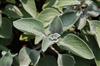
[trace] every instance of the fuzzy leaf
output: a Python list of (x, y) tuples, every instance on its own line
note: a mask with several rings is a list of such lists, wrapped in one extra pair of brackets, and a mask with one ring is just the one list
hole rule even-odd
[(13, 58), (10, 52), (8, 50), (7, 54), (6, 52), (4, 56), (2, 56), (2, 58), (0, 60), (0, 66), (11, 66), (13, 61)]
[(58, 54), (58, 58), (57, 63), (58, 61), (58, 66), (74, 66), (75, 62), (74, 58), (72, 56), (65, 54)]
[(0, 29), (0, 37), (3, 38), (7, 38), (7, 39), (12, 37), (12, 23), (9, 19), (5, 18), (2, 18), (2, 27)]
[(56, 16), (60, 15), (59, 11), (55, 10), (57, 9), (51, 8), (47, 8), (43, 10), (37, 17), (37, 19), (41, 21), (42, 23), (43, 21), (44, 27), (48, 26), (48, 24), (50, 24), (55, 17)]
[(75, 22), (79, 19), (80, 14), (78, 15), (77, 13), (73, 12), (68, 12), (70, 13), (66, 13), (61, 16), (61, 19), (63, 23), (63, 26), (64, 30), (65, 30), (73, 26)]
[(20, 18), (24, 16), (23, 15), (22, 13), (17, 6), (13, 5), (8, 5), (5, 7), (5, 11), (4, 12), (8, 17), (16, 19), (16, 18)]
[(48, 48), (49, 47), (55, 42), (52, 41), (47, 37), (43, 39), (42, 46), (42, 51), (45, 52)]
[(28, 66), (29, 65), (31, 61), (27, 52), (28, 49), (25, 47), (23, 47), (20, 51), (18, 57), (20, 66)]
[(43, 8), (53, 7), (53, 6), (56, 2), (58, 0), (46, 0), (45, 5), (44, 3)]
[(52, 34), (55, 33), (59, 33), (60, 35), (63, 31), (63, 27), (61, 19), (57, 16), (57, 18), (56, 16), (50, 25), (50, 30)]
[(90, 25), (90, 30), (94, 35), (95, 33), (96, 39), (99, 47), (100, 49), (100, 21), (92, 20), (88, 20), (88, 21)]
[(87, 17), (85, 16), (81, 16), (83, 17), (80, 17), (78, 28), (80, 30), (84, 28), (86, 24)]
[(20, 0), (25, 10), (34, 18), (36, 17), (37, 13), (36, 5), (35, 4), (35, 0)]
[(35, 44), (38, 44), (43, 38), (43, 36), (36, 36), (35, 39)]
[(91, 50), (88, 46), (82, 39), (77, 36), (73, 34), (69, 34), (63, 38), (58, 44), (59, 46), (66, 50), (68, 50), (77, 55), (87, 59), (93, 59), (94, 57), (94, 56)]
[(28, 52), (30, 52), (29, 56), (34, 66), (36, 66), (40, 59), (40, 51), (32, 50), (30, 51)]
[(33, 35), (33, 34), (41, 36), (45, 35), (42, 33), (44, 33), (44, 29), (42, 23), (38, 21), (31, 18), (22, 18), (24, 19), (20, 19), (18, 20), (13, 22), (14, 27), (23, 32), (25, 32)]

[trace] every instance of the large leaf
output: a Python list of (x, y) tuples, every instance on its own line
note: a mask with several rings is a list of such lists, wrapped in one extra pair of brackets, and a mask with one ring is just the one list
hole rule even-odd
[(0, 37), (3, 38), (11, 38), (12, 34), (12, 23), (9, 19), (5, 18), (2, 18), (3, 23), (2, 21), (2, 27), (0, 29)]
[(68, 50), (77, 55), (87, 59), (93, 59), (94, 57), (94, 56), (91, 50), (83, 40), (77, 36), (73, 34), (69, 34), (63, 38), (58, 44), (59, 46), (66, 50)]
[(38, 64), (38, 66), (52, 66), (50, 65), (55, 66), (57, 66), (56, 58), (52, 56), (48, 55), (49, 56), (45, 56), (41, 58), (40, 59), (40, 60)]
[(50, 29), (51, 33), (57, 33), (61, 34), (63, 31), (63, 25), (61, 20), (57, 15), (57, 18), (56, 16), (50, 25)]
[(59, 11), (55, 10), (57, 9), (51, 8), (47, 8), (43, 10), (37, 17), (37, 19), (41, 21), (42, 23), (43, 21), (44, 27), (48, 26), (48, 24), (50, 24), (55, 17), (56, 16), (60, 15)]
[(78, 13), (73, 12), (69, 12), (64, 14), (61, 16), (62, 23), (63, 21), (63, 26), (64, 30), (65, 30), (71, 27), (72, 25), (73, 27), (73, 25), (79, 18), (80, 14)]
[(75, 62), (74, 58), (72, 56), (65, 54), (59, 54), (58, 57), (58, 66), (74, 66)]
[(15, 28), (19, 29), (20, 31), (28, 33), (37, 35), (41, 36), (45, 35), (42, 33), (44, 33), (44, 29), (42, 23), (38, 21), (31, 18), (22, 18), (24, 19), (20, 19), (16, 21), (14, 21), (13, 26), (14, 24)]
[(13, 61), (13, 57), (9, 51), (6, 53), (5, 54), (5, 55), (1, 57), (0, 62), (0, 66), (11, 66)]
[(59, 0), (55, 2), (57, 3), (53, 6), (58, 7), (62, 7), (68, 5), (73, 5), (80, 4), (80, 1), (76, 0)]
[(20, 66), (29, 66), (29, 65), (31, 61), (27, 52), (28, 49), (25, 47), (23, 47), (20, 51), (18, 57), (19, 62)]
[(90, 30), (94, 35), (95, 33), (96, 39), (98, 43), (99, 49), (100, 47), (100, 21), (92, 20), (93, 21), (89, 20), (91, 21), (88, 20), (88, 21), (90, 25)]
[(25, 10), (34, 18), (36, 17), (37, 13), (36, 5), (35, 4), (35, 0), (20, 0)]
[(14, 19), (19, 18), (23, 17), (23, 14), (22, 13), (17, 6), (13, 5), (7, 5), (5, 8), (4, 12), (7, 16), (11, 18), (16, 18)]

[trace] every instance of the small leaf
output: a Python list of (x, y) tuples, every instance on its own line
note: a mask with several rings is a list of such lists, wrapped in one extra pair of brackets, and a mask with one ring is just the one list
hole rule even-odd
[(33, 34), (41, 36), (45, 35), (44, 34), (44, 29), (42, 23), (38, 21), (31, 18), (22, 18), (24, 19), (20, 19), (18, 20), (13, 22), (14, 27), (23, 32), (29, 33), (29, 34), (33, 35)]
[(8, 39), (12, 37), (12, 23), (9, 19), (5, 18), (2, 18), (2, 27), (0, 29), (0, 37), (3, 38), (7, 38)]
[(94, 20), (88, 20), (88, 21), (90, 25), (90, 30), (94, 35), (95, 33), (96, 39), (99, 47), (100, 49), (100, 21)]
[(0, 66), (12, 66), (13, 59), (12, 54), (8, 51), (5, 55), (1, 57), (0, 62)]
[(59, 11), (55, 10), (57, 9), (51, 8), (47, 8), (43, 10), (37, 17), (38, 20), (42, 22), (43, 22), (44, 26), (45, 27), (49, 25), (55, 17), (56, 16), (60, 15)]
[(33, 50), (29, 50), (30, 53), (29, 56), (34, 66), (36, 66), (40, 59), (40, 51)]
[(72, 56), (65, 54), (58, 54), (58, 58), (57, 63), (58, 61), (58, 66), (67, 66), (65, 65), (70, 66), (74, 66), (75, 62), (74, 58)]
[(52, 66), (50, 65), (54, 66), (57, 66), (56, 58), (52, 56), (48, 55), (47, 57), (47, 55), (41, 58), (40, 59), (40, 60), (37, 66)]
[(55, 42), (52, 41), (47, 37), (43, 39), (42, 46), (42, 51), (45, 52), (48, 48), (49, 47)]
[(43, 36), (36, 36), (35, 39), (35, 44), (38, 44), (43, 38)]
[(68, 50), (77, 55), (84, 58), (89, 59), (93, 59), (94, 57), (94, 56), (91, 50), (88, 46), (82, 39), (77, 36), (73, 34), (69, 34), (63, 38), (62, 41), (59, 41), (58, 45), (63, 48), (63, 49)]
[(84, 28), (86, 24), (87, 16), (81, 16), (79, 20), (78, 30), (79, 29), (80, 30)]
[(23, 16), (22, 12), (21, 12), (17, 6), (13, 5), (8, 5), (5, 7), (4, 14), (6, 14), (8, 17), (16, 19), (17, 18), (22, 18)]
[(57, 16), (57, 18), (56, 16), (50, 25), (50, 30), (52, 34), (55, 33), (59, 33), (60, 35), (63, 31), (63, 27), (61, 19)]
[(25, 47), (24, 47), (20, 50), (18, 57), (20, 66), (29, 66), (29, 65), (31, 61), (27, 52), (27, 48)]
[(63, 23), (63, 26), (64, 30), (68, 29), (73, 26), (75, 22), (79, 19), (80, 15), (80, 13), (70, 12), (68, 13), (66, 13), (61, 16), (61, 19)]
[(35, 4), (35, 0), (20, 0), (25, 10), (34, 18), (36, 17), (37, 13), (36, 5)]

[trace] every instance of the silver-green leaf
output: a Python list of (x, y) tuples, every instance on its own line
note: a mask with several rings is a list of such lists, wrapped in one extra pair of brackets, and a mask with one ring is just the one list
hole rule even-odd
[(33, 34), (41, 36), (45, 35), (44, 34), (44, 30), (43, 26), (41, 22), (33, 19), (31, 18), (22, 18), (24, 19), (20, 19), (18, 20), (13, 22), (14, 27), (23, 32), (25, 32), (33, 35)]
[(63, 25), (61, 20), (58, 16), (56, 17), (55, 17), (50, 25), (50, 30), (52, 34), (55, 33), (59, 33), (60, 35), (63, 31)]
[(94, 54), (93, 53), (89, 47), (86, 43), (87, 42), (85, 42), (80, 38), (77, 36), (73, 34), (69, 34), (63, 38), (58, 44), (59, 46), (66, 50), (68, 50), (77, 55), (84, 58), (89, 59), (93, 59), (94, 58)]
[(59, 11), (55, 10), (57, 9), (51, 8), (47, 8), (43, 10), (37, 17), (38, 20), (42, 22), (43, 22), (44, 26), (45, 27), (49, 25), (55, 17), (56, 16), (60, 15)]
[(35, 4), (35, 0), (20, 0), (25, 10), (34, 18), (36, 17), (37, 13), (36, 5)]
[(58, 61), (58, 66), (74, 66), (75, 62), (74, 58), (72, 56), (65, 54), (58, 54), (58, 58), (57, 63)]

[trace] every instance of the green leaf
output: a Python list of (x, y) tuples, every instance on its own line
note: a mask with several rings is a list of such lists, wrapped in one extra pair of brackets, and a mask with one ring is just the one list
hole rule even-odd
[(35, 44), (38, 44), (43, 38), (43, 36), (35, 36)]
[(55, 2), (57, 3), (53, 6), (57, 7), (61, 7), (69, 5), (73, 5), (80, 4), (80, 1), (76, 0), (59, 0)]
[(75, 62), (74, 58), (72, 56), (65, 54), (58, 54), (58, 58), (57, 63), (58, 61), (58, 66), (67, 66), (65, 65), (70, 66), (74, 66)]
[(6, 14), (8, 17), (16, 19), (17, 18), (22, 18), (23, 16), (22, 12), (21, 12), (17, 6), (13, 5), (8, 5), (5, 7), (4, 14)]
[(87, 19), (87, 16), (84, 15), (80, 17), (78, 27), (79, 30), (83, 29), (85, 27)]
[(100, 21), (94, 20), (88, 20), (90, 26), (90, 30), (94, 35), (95, 33), (96, 39), (98, 43), (99, 49), (100, 47)]
[(50, 25), (50, 29), (51, 33), (57, 33), (61, 34), (63, 31), (63, 25), (61, 20), (57, 15), (57, 18), (56, 16)]
[(7, 38), (7, 39), (12, 37), (12, 23), (9, 19), (5, 18), (2, 18), (2, 27), (0, 29), (0, 38)]
[(36, 5), (35, 4), (35, 0), (20, 0), (25, 10), (34, 18), (36, 17), (37, 13)]
[(44, 3), (43, 8), (53, 7), (53, 6), (56, 2), (58, 0), (46, 0), (45, 5)]
[(80, 15), (80, 13), (70, 12), (68, 13), (66, 13), (61, 16), (61, 19), (63, 23), (63, 26), (64, 30), (68, 29), (73, 26), (78, 19), (79, 19)]
[(36, 66), (40, 59), (40, 51), (34, 50), (29, 50), (30, 54), (29, 52), (29, 56), (34, 66)]
[(82, 39), (77, 36), (73, 34), (69, 34), (63, 38), (58, 44), (59, 46), (66, 50), (68, 50), (77, 55), (84, 58), (89, 59), (93, 59), (94, 57), (94, 56), (91, 50), (88, 46)]
[(22, 18), (24, 19), (20, 19), (18, 20), (13, 22), (14, 27), (23, 32), (25, 32), (33, 35), (33, 34), (41, 36), (45, 35), (44, 34), (44, 29), (42, 23), (38, 21), (31, 18)]
[(29, 65), (31, 61), (27, 52), (27, 49), (28, 48), (24, 47), (20, 50), (18, 57), (19, 62), (20, 66), (29, 66)]
[(13, 61), (13, 58), (10, 52), (8, 51), (5, 55), (1, 57), (0, 62), (0, 66), (11, 66)]
[(38, 62), (38, 66), (52, 66), (50, 65), (54, 66), (57, 66), (56, 58), (52, 56), (48, 55), (47, 57), (47, 55), (41, 58), (40, 59), (39, 64)]
[(42, 45), (42, 51), (45, 52), (48, 48), (49, 47), (54, 43), (54, 42), (49, 39), (49, 37), (45, 37), (43, 40)]
[(56, 16), (60, 15), (59, 11), (55, 10), (57, 9), (51, 8), (47, 8), (43, 10), (37, 17), (38, 20), (42, 22), (43, 22), (44, 26), (45, 27), (49, 25), (55, 17)]
[(93, 52), (95, 57), (95, 61), (97, 66), (100, 66), (100, 49), (97, 44), (97, 42), (94, 36), (92, 35), (87, 35), (88, 43), (91, 48)]

